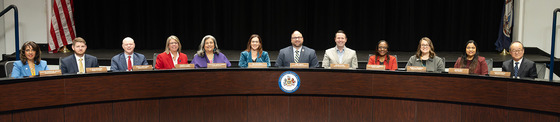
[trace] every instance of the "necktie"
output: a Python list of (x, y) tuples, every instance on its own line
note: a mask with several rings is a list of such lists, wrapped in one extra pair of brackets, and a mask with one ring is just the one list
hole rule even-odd
[(299, 51), (296, 50), (295, 53), (296, 51), (296, 55), (294, 61), (296, 63), (300, 62), (299, 61)]
[(79, 72), (81, 73), (85, 73), (85, 70), (82, 62), (83, 60), (81, 57), (79, 60)]
[[(30, 68), (31, 76), (35, 76), (36, 75), (35, 68)], [(35, 64), (33, 63), (29, 63), (30, 67), (33, 66), (31, 67), (35, 67)]]
[(131, 56), (128, 56), (128, 62), (127, 60), (128, 64), (127, 62), (128, 71), (132, 71), (132, 65), (131, 60)]
[(515, 62), (514, 71), (514, 76), (517, 77), (518, 77), (518, 66), (519, 62)]

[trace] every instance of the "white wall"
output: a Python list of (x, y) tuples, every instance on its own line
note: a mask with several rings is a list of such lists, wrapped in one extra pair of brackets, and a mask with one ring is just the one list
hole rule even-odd
[[(18, 9), (19, 23), (19, 39), (20, 37), (19, 48), (25, 42), (30, 41), (34, 41), (40, 44), (47, 44), (47, 12), (47, 3), (51, 0), (2, 0), (3, 9), (12, 4), (16, 5)], [(12, 9), (0, 18), (0, 25), (3, 25), (0, 30), (0, 47), (4, 47), (0, 51), (1, 54), (10, 54), (15, 52), (15, 36), (14, 13)]]
[[(537, 47), (542, 50), (550, 54), (551, 49), (551, 45), (553, 10), (560, 7), (560, 0), (515, 0), (515, 11), (514, 34), (513, 40), (522, 41), (526, 47)], [(555, 57), (560, 57), (560, 21), (557, 17), (557, 32), (555, 48)], [(555, 76), (554, 80), (559, 80), (559, 78)], [(547, 71), (546, 79), (548, 79), (548, 69)], [(556, 16), (560, 16), (560, 14)]]

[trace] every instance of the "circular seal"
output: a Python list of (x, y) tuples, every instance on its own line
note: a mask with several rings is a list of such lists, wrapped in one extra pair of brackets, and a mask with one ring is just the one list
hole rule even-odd
[(286, 93), (292, 93), (296, 91), (299, 87), (301, 83), (300, 82), (299, 76), (294, 72), (290, 71), (287, 71), (283, 73), (282, 74), (279, 78), (278, 82), (280, 89)]

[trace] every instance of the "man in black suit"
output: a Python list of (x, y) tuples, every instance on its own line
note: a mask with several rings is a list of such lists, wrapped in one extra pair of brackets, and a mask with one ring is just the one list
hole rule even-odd
[(292, 34), (291, 39), (292, 46), (289, 46), (280, 50), (278, 56), (276, 60), (275, 66), (280, 67), (289, 67), (291, 62), (292, 63), (309, 63), (309, 67), (317, 67), (319, 66), (315, 50), (312, 49), (302, 45), (303, 41), (303, 37), (301, 33), (299, 31), (295, 30)]
[(97, 58), (93, 56), (84, 53), (86, 52), (87, 47), (86, 43), (84, 39), (80, 37), (76, 37), (73, 41), (72, 49), (75, 51), (74, 55), (69, 56), (62, 59), (61, 61), (60, 68), (62, 73), (77, 73), (82, 74), (80, 73), (85, 73), (85, 68), (94, 67), (99, 67)]
[(524, 48), (522, 43), (518, 41), (515, 41), (511, 43), (510, 48), (510, 53), (513, 59), (503, 62), (502, 67), (502, 71), (511, 72), (511, 77), (516, 78), (537, 78), (538, 76), (536, 68), (536, 64), (532, 61), (528, 59), (524, 59), (523, 57), (524, 53)]

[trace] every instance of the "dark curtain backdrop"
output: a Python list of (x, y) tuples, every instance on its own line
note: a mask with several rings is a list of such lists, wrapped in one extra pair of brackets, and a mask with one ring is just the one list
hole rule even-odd
[(348, 37), (347, 47), (359, 50), (373, 50), (378, 41), (383, 39), (388, 41), (392, 51), (415, 51), (420, 38), (426, 36), (433, 40), (436, 51), (465, 51), (464, 43), (470, 39), (477, 41), (479, 51), (494, 51), (494, 43), (497, 38), (503, 4), (503, 0), (139, 0), (116, 0), (110, 1), (76, 0), (74, 13), (77, 36), (84, 37), (88, 43), (88, 49), (121, 49), (121, 42), (124, 37), (132, 37), (136, 42), (136, 49), (159, 49), (164, 50), (166, 38), (171, 35), (178, 36), (183, 46), (182, 50), (197, 50), (203, 36), (210, 35), (216, 36), (220, 49), (226, 50), (242, 50), (246, 48), (246, 44), (250, 35), (255, 33), (261, 35), (263, 39), (263, 46), (265, 50), (278, 50), (290, 45), (290, 34), (296, 29), (302, 31), (304, 38), (304, 45), (322, 51), (335, 46), (334, 39), (335, 32), (340, 29), (344, 30)]

